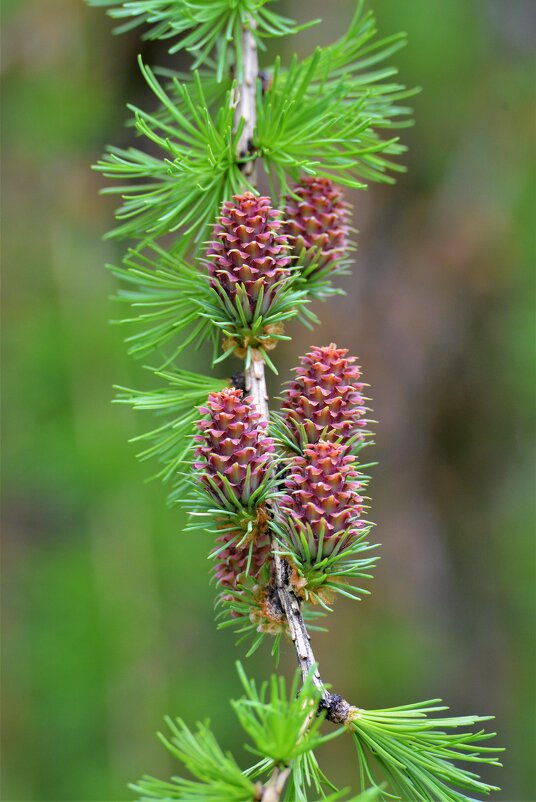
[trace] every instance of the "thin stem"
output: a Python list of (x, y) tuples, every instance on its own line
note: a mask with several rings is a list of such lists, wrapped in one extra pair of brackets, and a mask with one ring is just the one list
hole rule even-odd
[[(321, 693), (320, 710), (325, 710), (327, 719), (338, 724), (347, 722), (351, 708), (350, 704), (340, 696), (332, 693), (327, 690), (320, 676), (308, 633), (301, 610), (301, 602), (292, 589), (290, 564), (278, 555), (274, 542), (272, 553), (273, 572), (278, 596), (288, 624), (289, 632), (295, 648), (298, 664), (304, 681), (313, 672), (313, 683)], [(236, 126), (243, 118), (244, 126), (238, 145), (239, 156), (245, 156), (249, 152), (252, 138), (256, 123), (256, 85), (258, 74), (258, 61), (257, 46), (253, 35), (254, 21), (250, 19), (248, 24), (242, 30), (243, 81), (238, 88), (237, 102), (235, 114)], [(265, 363), (259, 352), (253, 350), (252, 357), (244, 372), (246, 392), (251, 395), (263, 421), (269, 421), (269, 410), (265, 376)], [(255, 176), (255, 159), (253, 158), (243, 165), (243, 174), (253, 181)], [(279, 800), (279, 796), (263, 796), (262, 800)]]
[(268, 396), (266, 387), (265, 372), (265, 365), (264, 361), (260, 355), (255, 358), (256, 352), (255, 351), (250, 364), (245, 370), (245, 382), (246, 392), (253, 397), (255, 404), (261, 415), (263, 420), (268, 421), (269, 417)]
[[(237, 127), (242, 118), (245, 122), (238, 142), (237, 149), (239, 157), (243, 158), (247, 156), (250, 151), (256, 123), (256, 87), (259, 70), (257, 46), (253, 32), (256, 25), (255, 20), (250, 17), (247, 25), (242, 28), (243, 81), (237, 88), (237, 94), (235, 116), (235, 123)], [(254, 181), (255, 177), (255, 164), (256, 160), (252, 158), (243, 165), (242, 171), (245, 177)]]
[(332, 693), (327, 689), (320, 676), (307, 629), (301, 610), (301, 602), (294, 592), (291, 581), (291, 568), (288, 562), (280, 557), (275, 548), (272, 553), (272, 559), (279, 599), (287, 620), (291, 638), (293, 642), (299, 667), (304, 681), (312, 672), (312, 680), (314, 685), (321, 693), (319, 711), (325, 710), (327, 720), (337, 724), (342, 724), (348, 721), (352, 707), (342, 696)]
[(272, 556), (275, 571), (276, 585), (280, 601), (286, 617), (290, 633), (296, 652), (297, 658), (303, 681), (314, 671), (312, 679), (313, 683), (322, 693), (326, 690), (320, 677), (310, 642), (310, 637), (301, 613), (301, 602), (290, 587), (290, 567), (287, 561), (283, 559), (274, 551)]
[[(317, 664), (312, 648), (309, 634), (301, 610), (301, 602), (294, 592), (291, 581), (291, 568), (288, 562), (279, 555), (274, 544), (272, 551), (272, 562), (276, 588), (281, 606), (284, 611), (303, 681), (313, 672), (312, 681), (321, 693), (320, 710), (325, 710), (327, 719), (338, 724), (347, 722), (352, 707), (343, 697), (327, 690), (318, 671)], [(253, 359), (245, 372), (246, 391), (251, 395), (263, 421), (269, 421), (268, 395), (266, 391), (265, 372), (265, 362), (260, 359)]]
[(283, 769), (275, 767), (269, 781), (264, 787), (261, 797), (261, 802), (279, 802), (291, 770), (289, 766)]

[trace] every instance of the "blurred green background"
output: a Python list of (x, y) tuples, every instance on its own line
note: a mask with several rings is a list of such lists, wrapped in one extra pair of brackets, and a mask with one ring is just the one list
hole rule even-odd
[[(344, 694), (361, 706), (382, 707), (441, 695), (456, 712), (496, 712), (501, 743), (507, 747), (504, 771), (485, 775), (504, 787), (497, 800), (536, 801), (535, 712), (534, 259), (535, 202), (533, 133), (535, 4), (530, 0), (371, 0), (383, 35), (406, 29), (411, 44), (396, 57), (404, 82), (424, 87), (414, 103), (417, 125), (404, 133), (409, 171), (394, 188), (372, 188), (353, 197), (360, 244), (353, 276), (344, 281), (349, 296), (321, 307), (323, 326), (312, 335), (294, 326), (294, 343), (277, 353), (282, 379), (308, 345), (336, 342), (358, 353), (371, 386), (377, 427), (372, 514), (383, 549), (371, 598), (359, 605), (338, 600), (330, 634), (314, 637), (323, 674)], [(168, 776), (175, 768), (154, 736), (167, 712), (191, 720), (210, 716), (221, 739), (240, 752), (241, 739), (227, 700), (238, 692), (233, 635), (215, 631), (206, 557), (210, 542), (203, 535), (183, 536), (181, 515), (165, 507), (163, 487), (144, 483), (151, 469), (137, 463), (128, 438), (144, 430), (147, 420), (111, 403), (113, 383), (143, 387), (143, 370), (126, 358), (120, 329), (111, 327), (113, 282), (101, 265), (119, 259), (120, 247), (100, 240), (112, 223), (113, 201), (97, 196), (103, 180), (89, 169), (106, 143), (127, 144), (132, 134), (123, 127), (126, 101), (151, 103), (134, 61), (140, 48), (148, 62), (170, 62), (160, 46), (140, 45), (136, 35), (112, 39), (110, 20), (76, 0), (11, 0), (3, 3), (4, 396), (3, 469), (3, 801), (128, 800), (127, 784), (145, 771)], [(322, 15), (326, 23), (286, 44), (303, 53), (345, 31), (353, 1), (296, 0), (281, 4), (300, 21)], [(339, 739), (324, 750), (325, 768), (340, 783), (352, 783), (356, 770), (351, 744)], [(247, 667), (261, 678), (272, 669), (268, 651), (261, 651)], [(294, 658), (287, 647), (282, 668), (291, 672)]]

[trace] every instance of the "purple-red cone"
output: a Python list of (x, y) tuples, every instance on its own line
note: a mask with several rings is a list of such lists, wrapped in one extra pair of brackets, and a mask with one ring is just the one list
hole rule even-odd
[(250, 317), (254, 314), (260, 294), (263, 293), (259, 314), (265, 314), (272, 304), (278, 286), (290, 278), (290, 267), (291, 261), (287, 236), (282, 230), (282, 224), (278, 218), (280, 213), (272, 208), (270, 198), (247, 192), (223, 204), (220, 217), (213, 230), (213, 239), (208, 248), (208, 271), (214, 287), (233, 301), (236, 297), (238, 285), (242, 284), (246, 290)]
[(338, 348), (333, 343), (326, 347), (312, 347), (311, 351), (301, 358), (299, 367), (295, 368), (296, 377), (289, 385), (284, 394), (282, 408), (285, 423), (296, 441), (302, 448), (308, 444), (316, 443), (319, 439), (330, 440), (341, 438), (344, 443), (355, 437), (362, 440), (362, 432), (367, 423), (364, 417), (366, 410), (363, 394), (364, 384), (359, 381), (361, 373), (354, 357), (348, 357), (347, 349)]
[(200, 471), (200, 479), (206, 490), (221, 507), (223, 497), (231, 506), (236, 506), (235, 498), (242, 505), (246, 506), (252, 495), (267, 478), (273, 458), (274, 446), (272, 438), (266, 435), (267, 424), (256, 410), (251, 397), (242, 398), (242, 389), (227, 388), (210, 394), (205, 407), (199, 409), (206, 417), (197, 423), (198, 433), (194, 438), (197, 445), (194, 464), (195, 470)]
[[(236, 537), (231, 533), (227, 533), (216, 539), (220, 549), (226, 543), (225, 548), (218, 552), (214, 572), (215, 578), (221, 587), (230, 591), (236, 590), (238, 585), (243, 581), (246, 576), (257, 577), (264, 563), (269, 559), (271, 550), (271, 542), (268, 532), (264, 531), (249, 543), (239, 546)], [(231, 593), (227, 594), (223, 593), (221, 599), (230, 600), (234, 598)]]
[(301, 266), (307, 267), (312, 262), (316, 262), (316, 269), (320, 270), (335, 264), (343, 257), (348, 243), (349, 221), (349, 207), (343, 199), (342, 190), (327, 178), (307, 177), (292, 188), (297, 198), (290, 194), (286, 196), (285, 219), (285, 233), (288, 235), (295, 255), (300, 255), (304, 248), (306, 252), (302, 258)]
[(280, 501), (280, 509), (284, 522), (296, 549), (303, 553), (302, 536), (307, 542), (310, 556), (313, 561), (320, 552), (325, 556), (330, 555), (343, 537), (345, 546), (350, 545), (359, 537), (364, 524), (360, 519), (363, 509), (363, 500), (358, 491), (360, 487), (360, 475), (355, 466), (355, 460), (344, 445), (322, 440), (305, 448), (304, 455), (293, 458), (285, 484), (285, 492)]

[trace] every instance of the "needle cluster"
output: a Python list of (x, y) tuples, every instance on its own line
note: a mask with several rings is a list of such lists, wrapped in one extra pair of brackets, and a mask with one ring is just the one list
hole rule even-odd
[[(495, 789), (472, 770), (478, 764), (498, 765), (497, 749), (482, 744), (490, 735), (477, 728), (485, 717), (447, 717), (435, 701), (375, 711), (353, 705), (327, 687), (318, 671), (309, 635), (341, 595), (357, 600), (371, 591), (361, 587), (374, 566), (365, 492), (368, 482), (360, 453), (370, 443), (366, 389), (357, 360), (335, 344), (310, 347), (281, 391), (281, 408), (272, 411), (266, 393), (265, 366), (277, 374), (274, 350), (290, 340), (294, 321), (311, 328), (319, 321), (310, 305), (339, 293), (337, 278), (349, 269), (352, 251), (350, 208), (344, 189), (359, 190), (372, 181), (393, 183), (404, 149), (396, 132), (412, 122), (406, 100), (415, 92), (400, 84), (386, 60), (406, 42), (402, 34), (378, 40), (374, 18), (361, 0), (342, 38), (305, 56), (258, 66), (267, 39), (295, 34), (301, 27), (272, 9), (273, 0), (88, 0), (90, 5), (106, 7), (122, 32), (141, 26), (143, 38), (164, 41), (172, 54), (185, 49), (192, 57), (191, 72), (138, 65), (153, 97), (149, 110), (129, 105), (137, 141), (131, 147), (109, 147), (96, 168), (111, 182), (105, 191), (121, 196), (112, 237), (129, 243), (122, 264), (110, 266), (121, 286), (116, 299), (129, 310), (118, 322), (127, 329), (128, 352), (144, 361), (153, 381), (149, 390), (119, 389), (118, 401), (156, 416), (155, 428), (139, 437), (142, 458), (158, 461), (158, 476), (171, 485), (170, 502), (186, 505), (190, 513), (189, 537), (206, 537), (220, 626), (236, 630), (251, 654), (270, 638), (276, 661), (281, 644), (294, 644), (299, 667), (290, 689), (280, 676), (258, 686), (238, 667), (244, 695), (231, 703), (254, 763), (244, 768), (221, 745), (207, 723), (192, 731), (182, 720), (168, 721), (171, 735), (161, 739), (189, 775), (165, 781), (145, 777), (132, 787), (141, 802), (177, 800), (184, 802), (310, 802), (311, 798), (355, 802), (468, 802)], [(357, 796), (335, 787), (320, 768), (317, 753), (331, 738), (349, 736), (355, 742)], [(235, 363), (224, 377), (190, 372), (182, 361), (190, 348), (212, 348), (212, 366)], [(188, 536), (183, 540), (184, 564), (188, 565)]]

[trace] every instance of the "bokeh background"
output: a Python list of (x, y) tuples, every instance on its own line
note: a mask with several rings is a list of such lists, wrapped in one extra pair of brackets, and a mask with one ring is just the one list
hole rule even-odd
[[(442, 695), (456, 712), (496, 713), (506, 769), (485, 774), (504, 788), (495, 798), (512, 802), (536, 801), (534, 689), (535, 685), (534, 248), (535, 213), (533, 133), (535, 3), (523, 0), (369, 0), (384, 35), (406, 29), (411, 44), (396, 57), (404, 82), (424, 88), (414, 102), (417, 125), (404, 133), (409, 171), (395, 187), (373, 187), (352, 197), (360, 241), (354, 272), (344, 283), (349, 295), (321, 307), (322, 327), (311, 335), (294, 326), (295, 341), (277, 355), (283, 379), (306, 346), (334, 341), (358, 354), (372, 388), (377, 425), (372, 514), (383, 549), (371, 598), (358, 605), (338, 600), (330, 634), (314, 637), (323, 672), (341, 692), (362, 706), (381, 707)], [(134, 61), (140, 48), (148, 62), (168, 61), (160, 45), (140, 45), (136, 35), (111, 38), (111, 21), (79, 0), (6, 0), (3, 5), (4, 387), (3, 472), (3, 801), (127, 800), (127, 784), (145, 772), (169, 775), (175, 767), (154, 736), (167, 712), (191, 721), (209, 716), (222, 740), (240, 753), (241, 738), (227, 701), (238, 692), (233, 636), (215, 630), (206, 556), (210, 542), (201, 534), (183, 536), (181, 515), (165, 506), (162, 486), (144, 482), (151, 470), (137, 462), (127, 440), (145, 429), (143, 416), (110, 403), (113, 383), (144, 387), (143, 370), (126, 358), (120, 328), (111, 327), (113, 282), (102, 263), (118, 260), (121, 248), (100, 238), (112, 224), (113, 200), (97, 196), (103, 180), (89, 169), (106, 143), (127, 144), (133, 133), (124, 127), (126, 100), (151, 103)], [(324, 16), (324, 25), (286, 44), (304, 54), (345, 31), (353, 1), (296, 0), (281, 4), (300, 20)], [(343, 784), (356, 776), (351, 745), (338, 738), (324, 753), (326, 769)], [(272, 667), (268, 651), (260, 651), (248, 669), (265, 677)], [(286, 650), (282, 668), (293, 670), (293, 656)]]

